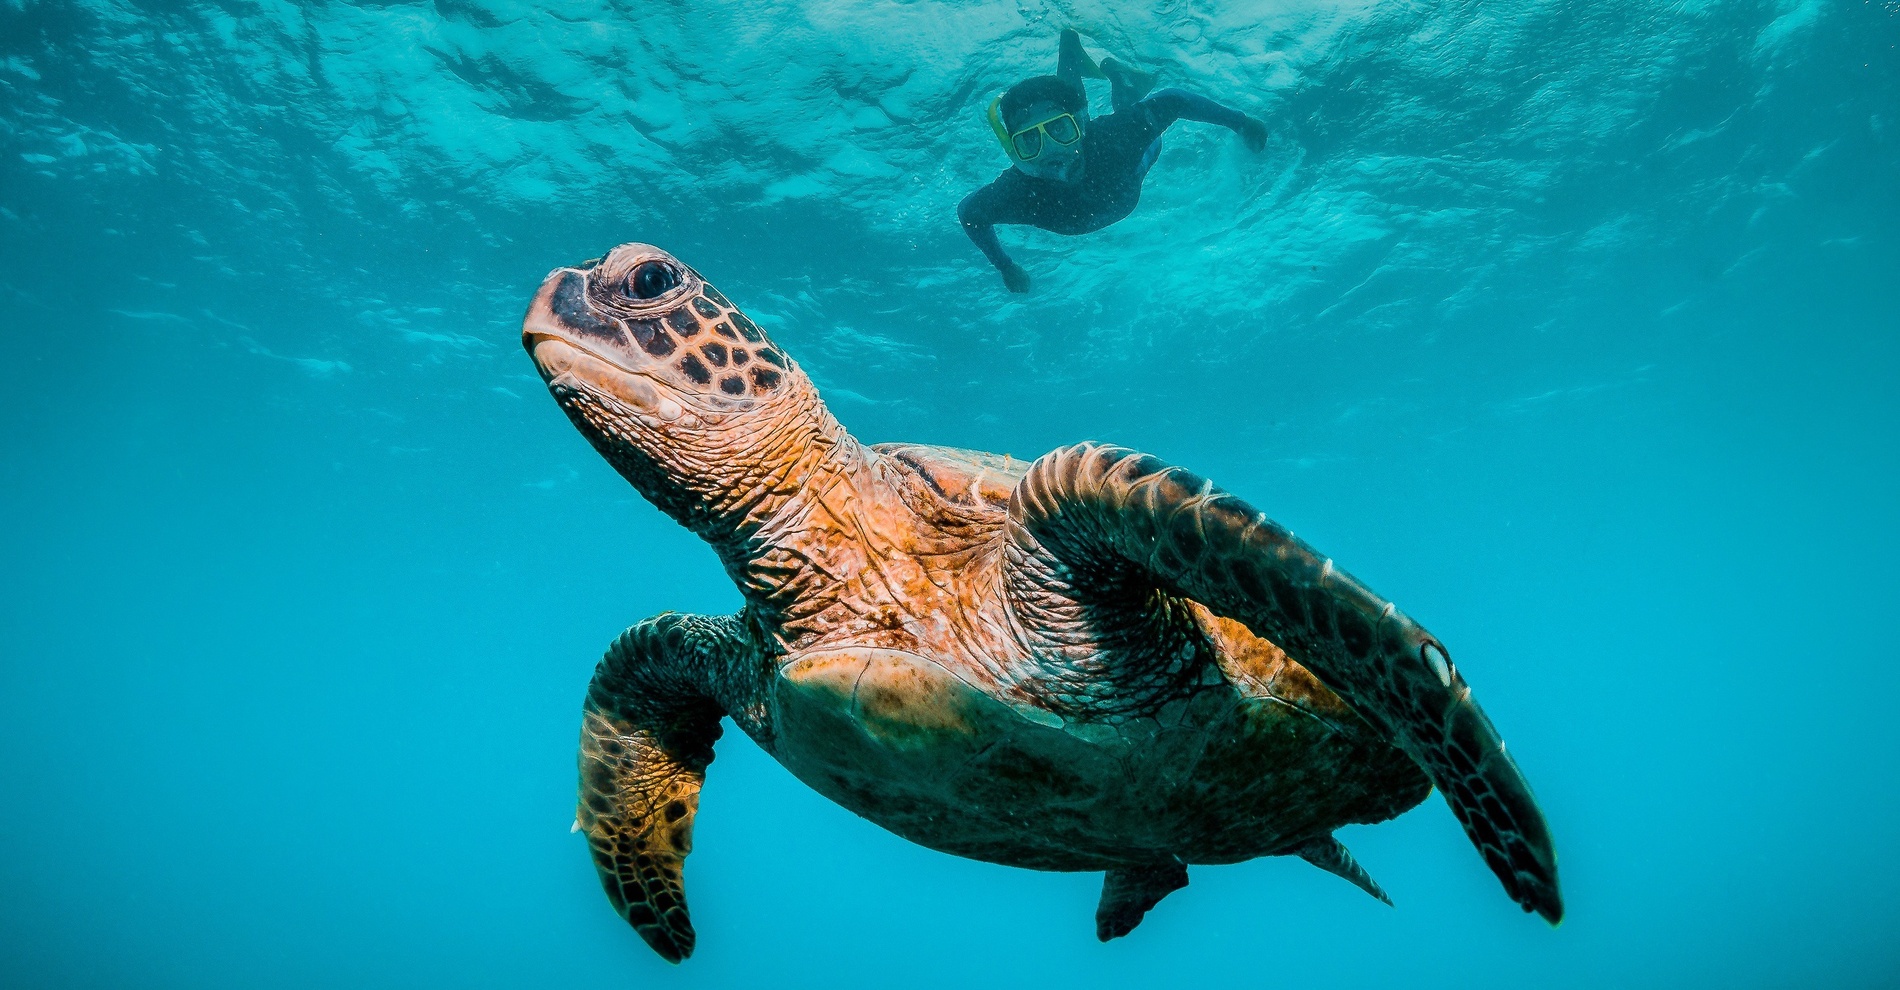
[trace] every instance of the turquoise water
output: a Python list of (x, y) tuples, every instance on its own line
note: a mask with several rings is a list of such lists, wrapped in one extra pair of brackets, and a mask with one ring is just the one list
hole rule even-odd
[[(1900, 6), (1890, 0), (1561, 4), (792, 2), (771, 4), (249, 4), (0, 3), (0, 513), (0, 985), (41, 987), (466, 986), (1900, 986), (1895, 600), (1900, 478)], [(1199, 869), (1126, 940), (1095, 943), (1097, 878), (978, 865), (907, 844), (819, 798), (735, 732), (719, 744), (687, 871), (700, 951), (679, 969), (661, 963), (609, 909), (571, 822), (579, 702), (598, 654), (625, 624), (666, 609), (729, 612), (739, 599), (708, 550), (637, 497), (565, 422), (518, 346), (520, 313), (545, 272), (636, 238), (664, 246), (705, 274), (797, 356), (856, 435), (1031, 455), (1084, 437), (1118, 441), (1193, 467), (1262, 506), (1443, 636), (1532, 782), (1555, 831), (1570, 916), (1555, 932), (1512, 906), (1437, 798), (1392, 823), (1341, 831), (1397, 908), (1288, 858)], [(1012, 298), (954, 223), (954, 203), (1005, 164), (979, 115), (996, 90), (1053, 64), (1056, 31), (1071, 24), (1104, 50), (1269, 121), (1264, 154), (1207, 125), (1177, 125), (1131, 219), (1080, 239), (1005, 229), (1036, 290)]]

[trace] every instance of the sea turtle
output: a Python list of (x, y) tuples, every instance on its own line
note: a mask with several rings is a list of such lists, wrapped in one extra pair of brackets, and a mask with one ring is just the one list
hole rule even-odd
[(1248, 503), (1156, 457), (1094, 442), (1061, 448), (1028, 463), (1005, 456), (914, 444), (862, 445), (834, 419), (801, 367), (694, 270), (654, 246), (633, 243), (547, 276), (523, 323), (524, 344), (558, 404), (605, 459), (653, 504), (708, 542), (744, 597), (743, 609), (727, 617), (662, 613), (624, 631), (599, 662), (584, 705), (578, 816), (610, 902), (658, 954), (677, 963), (695, 947), (680, 878), (704, 775), (725, 716), (810, 787), (901, 837), (956, 855), (1035, 869), (1107, 873), (1096, 921), (1101, 940), (1127, 934), (1164, 895), (1187, 884), (1187, 864), (1233, 863), (1264, 855), (1296, 855), (1387, 899), (1331, 833), (1343, 824), (1383, 822), (1420, 803), (1435, 784), (1511, 898), (1555, 924), (1562, 914), (1551, 838), (1527, 784), (1437, 638)]

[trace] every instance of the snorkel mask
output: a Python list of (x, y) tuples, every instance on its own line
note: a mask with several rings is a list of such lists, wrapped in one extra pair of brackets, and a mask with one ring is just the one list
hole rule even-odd
[[(985, 116), (1000, 145), (1020, 170), (1035, 177), (1067, 182), (1080, 176), (1082, 165), (1081, 143), (1087, 120), (1086, 98), (1078, 85), (1056, 76), (1039, 76), (1017, 83), (991, 102)], [(1012, 129), (1007, 122), (1013, 118), (1019, 124)]]
[(1005, 127), (1000, 114), (1000, 96), (989, 107), (988, 118), (992, 128), (1007, 153), (1018, 162), (1036, 161), (1052, 143), (1062, 148), (1076, 144), (1082, 138), (1082, 125), (1075, 115), (1066, 111), (1061, 111), (1013, 131)]

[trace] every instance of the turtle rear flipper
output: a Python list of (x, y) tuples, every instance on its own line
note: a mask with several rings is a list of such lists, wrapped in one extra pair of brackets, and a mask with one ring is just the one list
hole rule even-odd
[(1147, 912), (1168, 894), (1187, 885), (1188, 877), (1185, 865), (1178, 861), (1171, 861), (1153, 866), (1111, 869), (1107, 872), (1096, 916), (1098, 940), (1105, 942), (1126, 935), (1137, 927)]
[(1314, 675), (1425, 770), (1508, 893), (1520, 906), (1556, 924), (1562, 916), (1554, 849), (1543, 815), (1495, 730), (1435, 637), (1255, 508), (1190, 472), (1123, 448), (1084, 443), (1054, 451), (1037, 460), (1014, 489), (1008, 514), (1012, 588), (1033, 588), (1038, 595), (1116, 595), (1127, 602), (1141, 583), (1192, 600), (1270, 640)]
[(1391, 907), (1393, 902), (1380, 886), (1337, 839), (1329, 835), (1309, 840), (1292, 850), (1293, 854), (1318, 868), (1347, 880), (1376, 899)]
[(706, 767), (711, 761), (723, 711), (706, 690), (706, 669), (730, 640), (733, 621), (668, 613), (635, 625), (618, 638), (598, 666), (585, 703), (580, 755), (580, 797), (575, 827), (586, 834), (598, 873), (611, 904), (655, 952), (674, 964), (690, 956), (696, 943), (682, 886), (682, 866), (691, 846), (691, 832)]

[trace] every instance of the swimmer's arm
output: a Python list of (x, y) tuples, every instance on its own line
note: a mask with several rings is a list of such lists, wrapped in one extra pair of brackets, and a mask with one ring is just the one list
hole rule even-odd
[(1019, 268), (1004, 251), (994, 231), (994, 225), (997, 221), (988, 208), (988, 198), (983, 195), (989, 187), (985, 187), (969, 194), (958, 205), (958, 216), (966, 234), (1005, 278), (1008, 283), (1011, 271)]
[(1248, 145), (1258, 150), (1265, 146), (1266, 130), (1264, 123), (1238, 110), (1226, 106), (1201, 95), (1177, 88), (1168, 88), (1152, 94), (1141, 102), (1157, 131), (1164, 130), (1175, 121), (1184, 119), (1215, 124), (1233, 130), (1247, 140)]

